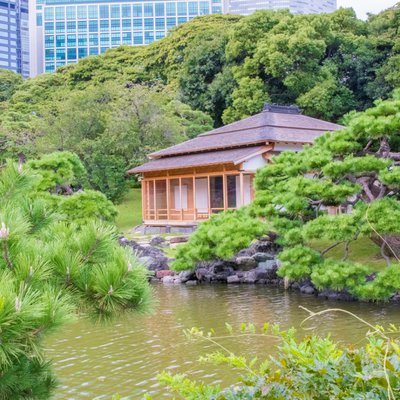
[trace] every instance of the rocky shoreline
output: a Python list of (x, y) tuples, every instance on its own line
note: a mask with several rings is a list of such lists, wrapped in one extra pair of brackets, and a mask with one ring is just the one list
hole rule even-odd
[[(346, 291), (337, 291), (329, 289), (319, 290), (309, 280), (295, 281), (288, 281), (278, 276), (277, 272), (279, 265), (278, 255), (281, 249), (274, 241), (275, 238), (267, 236), (258, 240), (248, 248), (242, 250), (229, 260), (220, 260), (198, 263), (193, 270), (189, 271), (176, 272), (170, 269), (170, 263), (174, 260), (165, 255), (163, 248), (180, 245), (189, 239), (185, 236), (172, 237), (168, 239), (156, 236), (152, 238), (148, 244), (144, 245), (132, 240), (121, 237), (118, 242), (125, 247), (130, 247), (137, 256), (140, 261), (146, 265), (150, 272), (151, 282), (172, 285), (184, 284), (190, 286), (202, 284), (250, 284), (265, 285), (277, 287), (283, 287), (288, 290), (298, 291), (306, 295), (312, 295), (325, 299), (343, 301), (360, 301)], [(393, 302), (400, 302), (400, 294), (396, 294), (389, 300)]]

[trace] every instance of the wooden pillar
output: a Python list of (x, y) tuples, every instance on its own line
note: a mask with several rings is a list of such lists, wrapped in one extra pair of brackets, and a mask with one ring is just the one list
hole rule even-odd
[(192, 193), (193, 197), (193, 216), (195, 222), (197, 219), (197, 214), (196, 197), (196, 180), (194, 175), (192, 179), (193, 185), (193, 189)]
[(241, 208), (244, 204), (244, 177), (243, 172), (240, 172), (240, 206)]
[(147, 193), (146, 200), (146, 206), (148, 219), (151, 219), (150, 214), (150, 208), (151, 210), (150, 203), (150, 181), (146, 181), (146, 189)]
[(142, 178), (141, 185), (141, 195), (142, 215), (142, 222), (146, 219), (145, 216), (145, 206), (146, 198), (145, 191), (146, 193), (146, 189), (145, 187), (146, 183)]
[(170, 218), (170, 180), (168, 177), (166, 180), (166, 199), (167, 215), (167, 219), (169, 222)]
[(183, 211), (182, 194), (182, 178), (179, 178), (179, 187), (180, 203), (180, 207), (181, 215), (180, 213), (181, 219), (182, 221), (183, 219)]
[(157, 220), (157, 215), (156, 198), (156, 182), (157, 181), (153, 180), (153, 198), (154, 214), (154, 219)]
[(224, 211), (226, 211), (228, 207), (227, 189), (227, 177), (225, 173), (223, 175), (223, 199)]
[(208, 215), (210, 218), (211, 214), (211, 194), (210, 181), (210, 177), (208, 174), (207, 178), (208, 182), (207, 189), (208, 187)]

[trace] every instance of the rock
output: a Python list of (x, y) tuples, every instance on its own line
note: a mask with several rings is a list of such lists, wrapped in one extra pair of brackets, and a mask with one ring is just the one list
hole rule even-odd
[(196, 278), (194, 271), (183, 271), (179, 273), (179, 278), (180, 278), (182, 283), (184, 283), (190, 280), (192, 280)]
[(244, 256), (242, 257), (237, 257), (236, 262), (238, 269), (242, 270), (247, 271), (254, 269), (257, 265), (257, 262), (251, 257)]
[(198, 281), (196, 280), (187, 280), (185, 284), (189, 286), (194, 286), (198, 284)]
[(227, 282), (228, 284), (235, 283), (240, 283), (240, 279), (238, 275), (232, 275), (227, 277)]
[(156, 272), (156, 277), (159, 279), (163, 279), (165, 277), (169, 276), (173, 276), (174, 274), (174, 272), (170, 270), (160, 270)]
[(195, 274), (198, 281), (209, 282), (211, 282), (213, 278), (214, 275), (206, 268), (198, 268), (197, 270), (196, 268)]
[(149, 268), (152, 263), (154, 263), (154, 259), (151, 257), (146, 256), (142, 257), (139, 257), (138, 260), (141, 263), (147, 268)]
[(256, 281), (265, 280), (265, 281), (269, 279), (269, 273), (264, 269), (260, 269), (258, 268), (254, 270), (255, 274), (255, 277)]
[(291, 289), (294, 290), (300, 290), (300, 284), (297, 282), (293, 282), (290, 286)]
[(256, 282), (256, 274), (255, 270), (253, 270), (245, 273), (243, 280), (244, 283), (250, 283), (252, 284)]
[(260, 262), (264, 262), (268, 260), (274, 260), (275, 256), (275, 255), (271, 253), (267, 253), (257, 252), (259, 253), (255, 253), (252, 257), (255, 261)]
[(189, 237), (187, 236), (177, 236), (175, 237), (171, 237), (169, 241), (171, 243), (169, 244), (186, 243), (189, 239)]
[(310, 295), (315, 293), (315, 288), (311, 286), (307, 285), (300, 287), (300, 292), (304, 294), (308, 294)]
[(165, 245), (166, 240), (165, 239), (165, 238), (158, 236), (156, 236), (152, 238), (149, 244), (152, 246), (160, 246)]
[(182, 284), (182, 282), (180, 278), (178, 277), (174, 277), (174, 279), (173, 283), (176, 284)]
[(344, 291), (342, 292), (337, 291), (329, 289), (323, 289), (317, 296), (322, 297), (330, 300), (345, 301), (353, 301), (357, 300), (356, 298), (349, 293)]
[(162, 279), (162, 283), (165, 284), (174, 284), (174, 277), (172, 276), (164, 276)]

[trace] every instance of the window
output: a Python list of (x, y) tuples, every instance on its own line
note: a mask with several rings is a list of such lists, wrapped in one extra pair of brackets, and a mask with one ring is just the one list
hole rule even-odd
[(175, 16), (176, 14), (176, 4), (174, 3), (166, 3), (166, 12), (167, 16)]
[(134, 19), (133, 22), (133, 28), (136, 29), (141, 29), (143, 26), (143, 20), (141, 19)]
[(74, 21), (68, 21), (67, 24), (67, 32), (75, 32), (76, 30), (76, 22)]
[(130, 18), (131, 16), (131, 6), (130, 4), (128, 5), (123, 4), (121, 8), (122, 16), (122, 18)]
[(89, 37), (89, 46), (98, 46), (99, 42), (98, 35), (96, 34), (90, 34)]
[(156, 33), (156, 40), (157, 40), (161, 39), (165, 37), (165, 31), (159, 31), (157, 32)]
[(55, 37), (52, 35), (46, 35), (45, 38), (45, 48), (55, 47), (54, 46), (54, 41)]
[(152, 32), (145, 32), (145, 44), (149, 44), (153, 42), (154, 40), (154, 33)]
[(87, 56), (88, 54), (87, 48), (78, 48), (78, 58), (83, 58)]
[(130, 30), (132, 25), (132, 21), (129, 19), (125, 19), (123, 20), (122, 21), (122, 30)]
[(156, 3), (155, 6), (155, 15), (158, 16), (163, 16), (165, 15), (164, 4), (165, 3)]
[(76, 48), (68, 48), (67, 51), (67, 59), (70, 60), (75, 60), (77, 57), (77, 53)]
[(86, 32), (87, 30), (87, 21), (78, 21), (78, 32)]
[(88, 18), (91, 19), (97, 19), (98, 17), (98, 9), (97, 5), (89, 5), (88, 8)]
[(133, 16), (136, 17), (142, 17), (142, 7), (141, 3), (140, 5), (135, 5), (134, 3), (133, 8)]
[(43, 24), (43, 19), (42, 14), (37, 14), (36, 19), (36, 25), (38, 26), (42, 26)]
[(45, 72), (47, 73), (51, 73), (55, 71), (55, 64), (53, 63), (46, 63), (45, 68)]
[(130, 32), (126, 32), (122, 34), (122, 44), (124, 44), (128, 45), (132, 44), (132, 33)]
[(143, 34), (140, 32), (134, 32), (134, 44), (137, 45), (142, 45), (143, 43)]
[(103, 46), (108, 46), (109, 44), (109, 35), (107, 34), (102, 33), (101, 35), (100, 33), (100, 44)]
[(103, 54), (110, 48), (106, 47), (103, 47), (100, 49), (100, 53)]
[(175, 25), (176, 27), (176, 18), (167, 18), (167, 29), (170, 29), (174, 27)]
[(227, 178), (227, 195), (228, 199), (227, 200), (227, 204), (228, 208), (236, 208), (239, 202), (237, 198), (239, 192), (237, 189), (239, 186), (239, 177), (234, 175), (229, 175), (225, 178)]
[(210, 9), (209, 4), (208, 2), (200, 2), (199, 5), (199, 14), (202, 15), (208, 14), (210, 13)]
[(45, 60), (48, 61), (53, 61), (55, 58), (55, 53), (54, 49), (46, 49), (45, 52)]
[(87, 46), (87, 35), (78, 35), (78, 46)]
[(97, 32), (99, 27), (98, 26), (98, 21), (96, 20), (94, 21), (89, 21), (89, 32)]
[(179, 17), (178, 20), (178, 24), (182, 24), (187, 22), (189, 20), (185, 17)]
[(177, 4), (178, 15), (186, 15), (187, 13), (187, 3), (180, 2), (178, 3)]
[(144, 7), (144, 15), (145, 17), (149, 17), (153, 16), (153, 5), (151, 4), (145, 4)]
[[(70, 47), (75, 47), (76, 45), (76, 36), (74, 35), (67, 35), (67, 46)], [(74, 58), (76, 58), (75, 56)]]
[(65, 35), (57, 35), (56, 38), (56, 47), (65, 47)]
[(221, 13), (222, 11), (221, 6), (213, 6), (212, 8), (212, 12), (215, 13)]
[(71, 20), (76, 19), (76, 7), (72, 6), (67, 6), (66, 9), (66, 18), (67, 20)]
[(56, 59), (57, 61), (61, 61), (65, 60), (66, 55), (65, 53), (65, 49), (56, 49)]
[(108, 31), (109, 29), (109, 20), (100, 20), (100, 31)]
[(100, 5), (99, 7), (100, 18), (109, 18), (109, 6), (107, 5)]
[(120, 5), (112, 5), (111, 8), (111, 18), (120, 18)]
[(56, 22), (56, 33), (65, 33), (65, 23), (63, 22)]
[(223, 181), (223, 177), (221, 176), (210, 176), (210, 194), (211, 208), (214, 209), (218, 209), (214, 211), (218, 211), (224, 208), (224, 200)]
[(196, 2), (189, 2), (188, 5), (189, 15), (198, 15), (198, 3)]
[(54, 20), (54, 8), (45, 8), (44, 13), (44, 17), (45, 21)]
[(89, 55), (98, 55), (99, 53), (98, 48), (96, 47), (92, 48), (90, 48), (89, 51)]
[(46, 34), (50, 34), (54, 33), (54, 23), (52, 22), (46, 22), (45, 25), (45, 32)]
[(55, 10), (55, 14), (56, 20), (64, 20), (65, 18), (65, 8), (63, 7), (56, 7)]
[(117, 20), (111, 20), (111, 30), (114, 31), (119, 31), (120, 29), (120, 21), (119, 19)]
[(112, 46), (119, 45), (121, 41), (121, 38), (119, 33), (113, 33), (111, 36), (111, 44)]
[(154, 30), (154, 22), (153, 18), (145, 18), (144, 21), (144, 29), (147, 30)]
[(78, 6), (77, 9), (77, 15), (78, 19), (87, 19), (87, 7), (85, 6)]
[(156, 28), (157, 30), (161, 30), (165, 29), (165, 19), (163, 18), (156, 18)]

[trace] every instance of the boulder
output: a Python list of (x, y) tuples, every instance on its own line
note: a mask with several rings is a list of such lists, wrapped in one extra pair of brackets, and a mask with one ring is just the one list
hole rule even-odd
[(264, 262), (268, 260), (274, 260), (275, 256), (276, 255), (272, 253), (268, 253), (256, 252), (252, 257), (255, 261), (260, 262)]
[(156, 278), (160, 279), (164, 279), (162, 278), (169, 276), (173, 276), (174, 274), (174, 272), (170, 270), (160, 270), (156, 272)]
[(196, 277), (198, 281), (209, 282), (211, 282), (213, 278), (213, 274), (206, 268), (197, 268), (195, 272)]
[(165, 238), (160, 236), (156, 236), (151, 239), (150, 244), (152, 246), (165, 246), (166, 242)]
[(250, 270), (252, 271), (248, 271), (244, 274), (243, 281), (244, 283), (248, 283), (253, 284), (255, 283), (257, 279), (256, 278), (256, 274), (255, 270)]
[(313, 286), (307, 285), (303, 285), (305, 286), (300, 287), (300, 292), (304, 294), (308, 294), (311, 295), (315, 293), (315, 288)]
[(186, 243), (189, 239), (189, 237), (187, 236), (177, 236), (175, 237), (171, 237), (169, 241), (172, 244), (182, 243)]
[(235, 283), (240, 283), (241, 280), (240, 279), (238, 275), (232, 275), (227, 277), (227, 283), (229, 284), (233, 283), (237, 284)]
[(165, 284), (174, 284), (175, 279), (174, 278), (173, 276), (164, 276), (162, 279), (162, 283)]
[(198, 284), (198, 281), (196, 280), (189, 280), (184, 283), (189, 286), (194, 286)]
[(261, 280), (265, 280), (265, 281), (269, 279), (269, 273), (265, 269), (261, 269), (257, 268), (254, 270), (255, 274), (255, 278), (258, 283)]
[(190, 280), (192, 280), (196, 278), (195, 272), (193, 271), (183, 271), (179, 273), (179, 278), (180, 278), (182, 283), (184, 283)]
[(238, 269), (245, 271), (248, 271), (253, 269), (257, 266), (257, 262), (251, 257), (245, 256), (241, 257), (237, 257), (236, 262)]

